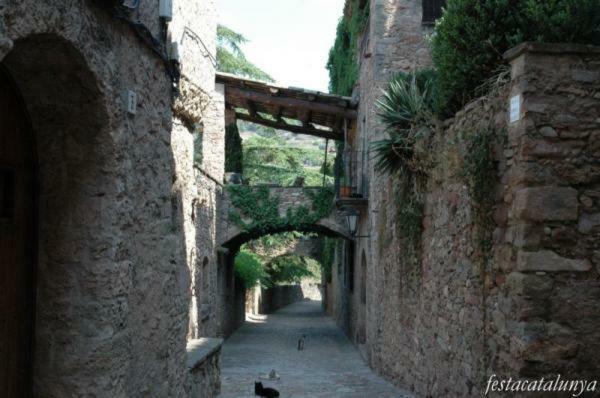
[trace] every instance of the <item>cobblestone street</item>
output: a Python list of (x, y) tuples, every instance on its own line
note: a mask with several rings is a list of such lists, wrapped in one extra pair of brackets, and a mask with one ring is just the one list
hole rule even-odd
[[(254, 382), (274, 369), (280, 377), (279, 381), (261, 380), (265, 387), (272, 387), (278, 390), (283, 397), (411, 397), (411, 395), (396, 388), (373, 373), (364, 363), (358, 352), (332, 320), (322, 312), (320, 302), (306, 301), (290, 305), (268, 316), (259, 316), (249, 321), (224, 343), (222, 355), (222, 391), (221, 398), (254, 397)], [(304, 350), (298, 351), (297, 346), (298, 340), (303, 334), (306, 335)]]

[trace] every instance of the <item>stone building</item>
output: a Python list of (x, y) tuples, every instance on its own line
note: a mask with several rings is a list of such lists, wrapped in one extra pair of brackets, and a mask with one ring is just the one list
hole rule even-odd
[[(356, 129), (346, 141), (358, 155), (353, 171), (355, 192), (363, 198), (345, 204), (359, 212), (357, 239), (339, 249), (328, 299), (329, 310), (359, 348), (371, 367), (394, 383), (410, 388), (420, 396), (482, 396), (487, 379), (493, 374), (508, 378), (535, 378), (556, 376), (593, 379), (600, 366), (598, 359), (590, 354), (597, 344), (599, 247), (598, 198), (598, 93), (600, 49), (586, 46), (524, 44), (505, 55), (512, 68), (512, 75), (501, 89), (487, 97), (471, 103), (443, 124), (428, 148), (432, 163), (423, 197), (424, 213), (417, 262), (399, 232), (397, 180), (374, 171), (373, 162), (367, 154), (370, 142), (385, 137), (374, 103), (394, 73), (431, 66), (426, 34), (431, 31), (428, 5), (442, 2), (398, 0), (372, 0), (364, 5), (370, 8), (369, 22), (360, 41), (358, 57), (360, 72), (354, 95), (360, 102)], [(490, 250), (486, 255), (478, 245), (478, 211), (464, 176), (469, 149), (469, 137), (484, 129), (492, 129), (498, 137), (492, 152), (497, 175), (488, 176), (497, 180), (489, 203), (494, 211)], [(517, 107), (511, 119), (508, 113), (511, 98)]]
[(0, 1), (0, 225), (1, 301), (0, 396), (65, 397), (69, 396), (156, 397), (212, 396), (218, 389), (218, 340), (198, 338), (221, 335), (217, 285), (216, 214), (223, 176), (223, 91), (215, 85), (215, 49), (216, 15), (214, 0), (138, 1), (6, 1)]

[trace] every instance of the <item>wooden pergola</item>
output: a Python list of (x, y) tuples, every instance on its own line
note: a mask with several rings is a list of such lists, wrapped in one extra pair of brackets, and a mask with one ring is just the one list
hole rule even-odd
[(350, 98), (296, 88), (279, 86), (263, 82), (223, 73), (217, 73), (216, 82), (225, 85), (225, 100), (227, 108), (234, 111), (237, 119), (252, 122), (277, 129), (329, 139), (344, 140), (344, 131), (355, 122), (357, 115), (357, 104)]

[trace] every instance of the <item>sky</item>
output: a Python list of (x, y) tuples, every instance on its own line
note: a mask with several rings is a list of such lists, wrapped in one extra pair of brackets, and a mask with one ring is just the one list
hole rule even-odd
[(220, 23), (245, 36), (250, 41), (242, 49), (249, 60), (272, 76), (278, 84), (295, 87), (328, 92), (328, 73), (325, 67), (327, 62), (329, 51), (334, 42), (337, 24), (343, 12), (344, 0), (217, 0)]

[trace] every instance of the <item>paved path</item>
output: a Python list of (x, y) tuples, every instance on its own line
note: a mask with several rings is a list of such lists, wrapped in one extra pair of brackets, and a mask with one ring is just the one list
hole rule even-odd
[[(288, 306), (266, 317), (261, 316), (249, 321), (225, 342), (221, 356), (222, 398), (254, 397), (254, 382), (260, 374), (266, 374), (275, 368), (280, 377), (279, 381), (263, 381), (264, 386), (278, 389), (282, 398), (293, 397), (354, 397), (358, 398), (383, 397), (406, 398), (411, 396), (375, 375), (364, 363), (358, 352), (333, 321), (322, 312), (320, 302), (309, 302), (305, 301)], [(302, 334), (307, 334), (304, 351), (297, 351), (297, 341)]]

